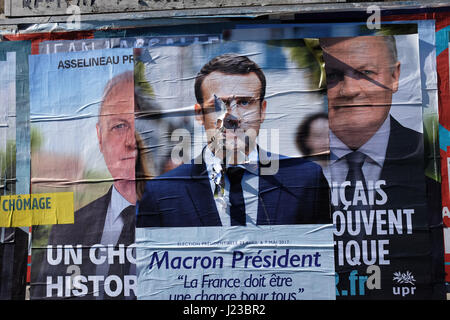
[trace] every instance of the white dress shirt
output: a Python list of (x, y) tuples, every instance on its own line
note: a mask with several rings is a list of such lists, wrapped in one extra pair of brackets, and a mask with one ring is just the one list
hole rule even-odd
[[(390, 117), (388, 116), (376, 133), (364, 144), (357, 151), (364, 153), (366, 156), (362, 169), (366, 181), (377, 181), (380, 177), (383, 166), (385, 160), (387, 147), (390, 133)], [(330, 130), (330, 147), (331, 155), (329, 165), (324, 169), (324, 173), (330, 185), (337, 182), (340, 186), (346, 179), (349, 168), (345, 156), (354, 151), (349, 148)]]
[(101, 244), (106, 245), (110, 244), (115, 245), (117, 242), (121, 233), (124, 223), (122, 218), (120, 214), (124, 209), (134, 204), (127, 201), (117, 190), (113, 185), (111, 196), (111, 200), (108, 206), (103, 232), (101, 240)]
[[(117, 190), (113, 185), (111, 193), (111, 199), (108, 205), (103, 231), (101, 239), (101, 244), (105, 246), (111, 245), (114, 246), (116, 245), (119, 238), (124, 225), (124, 221), (120, 215), (123, 209), (133, 204), (127, 201)], [(98, 275), (107, 275), (109, 268), (109, 264), (107, 262), (98, 265), (96, 273)]]
[[(105, 246), (111, 245), (115, 246), (116, 245), (122, 231), (124, 224), (124, 222), (120, 214), (127, 207), (134, 204), (127, 201), (117, 190), (113, 185), (111, 193), (111, 199), (108, 206), (101, 240), (101, 244)], [(106, 277), (109, 271), (108, 258), (104, 263), (97, 265), (96, 271), (96, 275), (103, 275)], [(99, 292), (97, 299), (102, 300), (104, 295), (103, 285), (103, 281), (100, 281)]]
[[(245, 169), (245, 171), (241, 183), (245, 205), (246, 219), (246, 223), (256, 225), (257, 220), (258, 206), (259, 178), (258, 153), (256, 146), (249, 155), (249, 162), (245, 164), (236, 165)], [(225, 174), (225, 188), (223, 198), (216, 198), (215, 200), (222, 226), (231, 226), (229, 193), (230, 187), (230, 182)], [(210, 181), (211, 189), (213, 196), (216, 186), (214, 180), (214, 174), (213, 167), (221, 165), (221, 160), (216, 157), (208, 147), (205, 147), (203, 155)], [(231, 166), (228, 164), (227, 168)]]

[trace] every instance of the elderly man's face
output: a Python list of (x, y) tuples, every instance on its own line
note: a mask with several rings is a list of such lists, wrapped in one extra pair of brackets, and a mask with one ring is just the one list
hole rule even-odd
[(102, 112), (97, 127), (97, 134), (101, 153), (103, 154), (105, 162), (109, 171), (114, 179), (134, 180), (135, 176), (135, 165), (137, 154), (134, 123), (134, 90), (132, 82), (121, 85), (117, 84), (103, 102)]
[(359, 130), (368, 130), (375, 133), (388, 116), (392, 100), (392, 94), (397, 91), (400, 72), (400, 64), (392, 61), (391, 54), (384, 40), (380, 37), (357, 37), (335, 42), (325, 40), (320, 42), (323, 46), (327, 77), (327, 88), (329, 111), (329, 119), (330, 129), (338, 136), (351, 128)]
[[(196, 104), (197, 118), (203, 125), (206, 130), (208, 143), (215, 145), (217, 149), (222, 145), (234, 154), (238, 151), (248, 153), (254, 147), (256, 138), (259, 132), (260, 126), (265, 117), (266, 101), (260, 101), (261, 82), (254, 72), (244, 75), (227, 74), (215, 71), (205, 77), (201, 87), (204, 101), (203, 105)], [(218, 105), (222, 105), (222, 111), (218, 110)]]

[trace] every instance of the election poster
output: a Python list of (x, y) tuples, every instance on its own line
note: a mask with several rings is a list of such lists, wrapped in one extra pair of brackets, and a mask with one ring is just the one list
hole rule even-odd
[[(442, 200), (443, 208), (444, 236), (445, 262), (446, 279), (447, 285), (450, 283), (450, 213), (449, 209), (450, 205), (450, 180), (449, 167), (450, 169), (449, 161), (450, 153), (449, 147), (450, 143), (448, 127), (448, 117), (447, 112), (441, 111), (446, 115), (441, 122), (440, 130), (441, 148), (441, 153), (444, 153), (442, 164), (443, 188), (443, 202)], [(442, 42), (447, 42), (447, 46), (445, 50), (442, 50), (441, 54), (440, 75), (447, 75), (447, 81), (442, 81), (444, 86), (448, 88), (450, 83), (449, 72), (449, 67), (450, 65), (448, 51), (448, 32), (444, 32), (447, 34), (447, 38), (444, 37), (440, 39), (442, 45)], [(444, 100), (443, 105), (444, 106), (448, 105), (448, 100)], [(444, 98), (449, 96), (447, 91), (447, 96), (443, 93)]]
[[(439, 117), (433, 118), (433, 126), (439, 128), (428, 132), (437, 137), (433, 153), (433, 158), (440, 159), (437, 164), (439, 187), (434, 183), (430, 189), (429, 178), (427, 182), (428, 186), (428, 195), (430, 203), (434, 203), (432, 209), (429, 223), (432, 229), (433, 245), (433, 259), (437, 267), (433, 269), (434, 276), (437, 280), (437, 286), (441, 286), (444, 278), (447, 286), (444, 290), (444, 296), (447, 292), (447, 300), (449, 297), (448, 284), (450, 280), (449, 273), (449, 256), (448, 251), (449, 235), (448, 231), (449, 203), (448, 164), (448, 147), (450, 144), (448, 127), (448, 123), (449, 79), (448, 36), (449, 24), (448, 13), (444, 12), (436, 12), (431, 15), (426, 13), (414, 15), (414, 19), (424, 19), (417, 22), (420, 23), (433, 23), (433, 41), (435, 44), (432, 48), (433, 54), (428, 57), (427, 61), (430, 62), (436, 57), (436, 66), (433, 66), (435, 70), (427, 69), (424, 76), (429, 80), (433, 80), (433, 75), (437, 78), (434, 80), (437, 84), (435, 92), (430, 91), (430, 102), (429, 106), (436, 110), (438, 105)], [(406, 20), (411, 19), (408, 15), (391, 16), (390, 19)], [(430, 171), (429, 159), (426, 158), (427, 168), (427, 176), (430, 176)], [(425, 46), (430, 48), (430, 42), (426, 41)], [(438, 211), (442, 212), (439, 216), (434, 213)], [(426, 81), (427, 85), (434, 81)], [(427, 105), (424, 102), (424, 111)], [(424, 112), (424, 117), (429, 115)], [(425, 143), (432, 139), (428, 138)]]
[(179, 45), (177, 46), (188, 45), (198, 43), (213, 43), (218, 42), (222, 39), (220, 34), (201, 34), (197, 35), (183, 35), (159, 36), (122, 37), (100, 38), (69, 40), (47, 40), (39, 43), (39, 54), (46, 54), (62, 52), (69, 52), (119, 48), (147, 48), (157, 46), (170, 46)]
[[(52, 32), (52, 24), (45, 26), (49, 28), (45, 29), (41, 32), (19, 33), (8, 33), (3, 35), (4, 39), (8, 41), (27, 41), (31, 42), (31, 54), (40, 54), (40, 43), (44, 41), (66, 40), (85, 39), (90, 39), (94, 37), (94, 32), (90, 30), (86, 31), (59, 32)], [(39, 26), (38, 24), (33, 26)]]
[[(30, 43), (26, 41), (19, 41), (14, 43), (8, 42), (0, 42), (0, 63), (1, 67), (0, 94), (2, 104), (0, 108), (0, 210), (2, 218), (9, 210), (8, 196), (16, 194), (28, 193), (29, 187), (29, 170), (27, 153), (29, 126), (27, 121), (29, 112), (28, 95), (28, 66), (27, 59), (30, 49)], [(25, 300), (26, 280), (26, 259), (28, 251), (28, 228), (16, 228), (9, 224), (0, 223), (0, 300)]]
[[(431, 275), (427, 270), (431, 270), (430, 235), (427, 229), (428, 223), (424, 166), (422, 122), (422, 99), (417, 35), (405, 36), (393, 36), (338, 38), (321, 38), (326, 70), (331, 157), (327, 172), (332, 189), (333, 219), (335, 227), (337, 287), (336, 295), (343, 296), (354, 295), (380, 297), (392, 299), (406, 297), (420, 299), (432, 295)], [(362, 294), (358, 288), (365, 287), (361, 283), (366, 281), (369, 289)]]
[[(32, 250), (31, 299), (293, 300), (334, 299), (428, 299), (436, 296), (436, 238), (431, 229), (440, 225), (436, 217), (439, 173), (436, 132), (437, 88), (431, 24), (417, 22), (417, 28), (403, 27), (402, 32), (368, 32), (358, 24), (342, 29), (325, 26), (301, 29), (279, 41), (269, 28), (259, 30), (259, 41), (242, 38), (237, 41), (195, 40), (195, 36), (124, 38), (40, 42), (40, 55), (30, 57), (30, 91), (31, 191), (16, 191), (15, 202), (22, 192), (64, 199), (57, 212), (72, 212), (72, 220), (64, 215), (52, 222), (33, 227)], [(0, 120), (0, 130), (9, 124)], [(22, 135), (15, 131), (15, 138), (23, 140)]]
[[(337, 298), (368, 299), (384, 298), (395, 299), (419, 299), (432, 296), (432, 259), (424, 157), (422, 94), (418, 35), (340, 38), (322, 38), (318, 41), (322, 49), (326, 75), (326, 96), (328, 104), (329, 143), (330, 159), (321, 165), (330, 187), (333, 215)], [(159, 228), (213, 226), (225, 224), (218, 208), (230, 207), (231, 180), (229, 184), (228, 198), (216, 196), (210, 204), (195, 202), (196, 195), (191, 191), (196, 184), (188, 185), (196, 178), (208, 182), (221, 173), (201, 178), (202, 169), (190, 172), (199, 156), (184, 159), (183, 164), (162, 174), (156, 171), (155, 178), (146, 183), (142, 199), (138, 201), (137, 234), (150, 238), (156, 234), (158, 239), (164, 239)], [(168, 240), (163, 243), (164, 252), (160, 247), (154, 251), (138, 250), (138, 276), (159, 277), (158, 270), (194, 268), (187, 261), (202, 261), (202, 255), (174, 256), (166, 248), (172, 243)], [(199, 124), (205, 126), (206, 144), (211, 146), (218, 138), (214, 130), (208, 134), (208, 129), (220, 130), (220, 120), (230, 126), (231, 112), (224, 108), (220, 119), (221, 105), (214, 91), (211, 111), (217, 119), (201, 116)], [(292, 156), (289, 140), (289, 123), (285, 122), (278, 147), (283, 150), (277, 153)], [(387, 55), (377, 65), (380, 69), (370, 70), (366, 56), (369, 48), (378, 56)], [(179, 280), (190, 279), (200, 286), (207, 285), (198, 278), (181, 273)], [(196, 94), (197, 103), (193, 101), (196, 122), (202, 110)], [(357, 167), (352, 167), (356, 160), (346, 158), (355, 153), (362, 158)], [(176, 183), (189, 197), (176, 193), (170, 183)], [(184, 283), (187, 294), (178, 297), (189, 299), (196, 296), (188, 291), (188, 284)], [(232, 129), (236, 131), (246, 122), (241, 117)], [(234, 251), (229, 261), (231, 267), (238, 265)], [(149, 67), (153, 75), (158, 72), (157, 62)], [(152, 287), (139, 287), (142, 293), (154, 291)], [(194, 135), (193, 148), (203, 145)], [(228, 259), (217, 257), (221, 269)], [(348, 141), (348, 136), (362, 139), (362, 141)], [(211, 181), (211, 190), (202, 190), (216, 193), (215, 186)], [(155, 240), (147, 245), (152, 247), (160, 243)], [(205, 244), (217, 244), (206, 237)], [(193, 213), (189, 213), (190, 200), (193, 204)], [(208, 165), (204, 166), (203, 174), (208, 174)], [(268, 123), (265, 117), (260, 130)], [(184, 211), (176, 210), (180, 202)], [(180, 88), (169, 92), (183, 92)], [(231, 46), (237, 43), (225, 44), (221, 46)], [(181, 148), (184, 156), (187, 148)], [(221, 130), (226, 133), (229, 127)], [(261, 52), (255, 48), (252, 52)]]
[(439, 56), (438, 57), (438, 71), (441, 78), (441, 97), (442, 95), (441, 103), (442, 107), (440, 111), (439, 131), (440, 149), (442, 160), (442, 212), (444, 228), (444, 249), (446, 278), (447, 286), (450, 281), (450, 224), (450, 192), (449, 173), (450, 139), (449, 123), (447, 110), (448, 106), (449, 84), (450, 80), (449, 73), (449, 65), (448, 44), (449, 40), (448, 33), (448, 28), (443, 28), (440, 33), (442, 35), (438, 39)]
[[(3, 56), (0, 60), (0, 97), (3, 102), (0, 107), (0, 196), (2, 200), (4, 195), (15, 193), (15, 158), (16, 126), (15, 120), (16, 112), (16, 52), (2, 52)], [(13, 262), (15, 238), (15, 228), (7, 228), (1, 225), (0, 230), (0, 298), (7, 299), (11, 298), (13, 279), (13, 270), (14, 266)]]
[[(421, 121), (419, 117), (413, 126), (411, 120), (420, 113), (404, 113), (406, 104), (413, 106), (414, 103), (403, 103), (402, 109), (396, 102), (391, 105), (390, 112), (395, 118), (405, 122), (405, 117), (409, 118), (409, 126), (416, 131), (423, 132), (423, 149), (426, 203), (427, 207), (426, 218), (426, 223), (420, 227), (429, 232), (429, 237), (424, 239), (423, 245), (429, 249), (429, 258), (431, 262), (430, 276), (427, 280), (430, 294), (429, 298), (440, 299), (444, 298), (443, 267), (443, 245), (441, 223), (440, 195), (439, 144), (437, 139), (438, 107), (438, 99), (435, 51), (435, 25), (433, 20), (396, 21), (384, 23), (375, 29), (368, 29), (364, 23), (333, 24), (316, 24), (312, 30), (311, 25), (295, 24), (281, 26), (253, 25), (243, 26), (239, 29), (227, 31), (228, 39), (243, 40), (255, 37), (260, 40), (265, 40), (277, 38), (290, 39), (296, 36), (311, 37), (352, 37), (366, 35), (397, 35), (418, 34), (418, 52), (420, 67), (420, 78), (422, 95), (421, 112)], [(343, 294), (337, 291), (337, 299), (381, 299), (386, 292), (386, 298), (390, 299), (392, 284), (383, 285), (389, 287), (383, 289), (381, 285), (376, 288), (366, 281), (362, 286), (361, 294), (356, 290), (343, 289)], [(388, 273), (380, 274), (380, 276), (386, 278), (388, 283), (393, 277)], [(397, 99), (403, 89), (399, 87), (398, 92), (393, 95), (393, 99)], [(406, 294), (401, 299), (413, 298), (416, 293)], [(367, 294), (369, 287), (376, 290), (378, 294)], [(338, 247), (335, 242), (335, 257), (338, 257)], [(359, 274), (363, 277), (371, 274)], [(342, 288), (342, 283), (338, 284), (338, 288)], [(400, 53), (402, 48), (397, 48)], [(403, 67), (401, 72), (405, 72)], [(353, 281), (358, 279), (353, 277)], [(336, 228), (335, 232), (339, 232)]]
[(135, 299), (136, 293), (135, 255), (134, 244), (136, 188), (135, 183), (136, 140), (134, 126), (134, 61), (132, 49), (112, 49), (84, 52), (77, 52), (30, 56), (30, 94), (31, 126), (35, 136), (31, 144), (31, 178), (33, 194), (71, 194), (71, 200), (61, 201), (67, 206), (72, 202), (72, 222), (56, 220), (51, 224), (34, 226), (32, 233), (31, 299)]
[(319, 41), (299, 39), (290, 43), (241, 41), (199, 45), (145, 48), (139, 52), (146, 57), (144, 78), (153, 94), (153, 104), (136, 111), (135, 127), (140, 138), (138, 145), (140, 166), (136, 168), (137, 190), (136, 242), (137, 298), (144, 300), (333, 300), (335, 296), (333, 233), (329, 187), (318, 157), (328, 154), (328, 125), (318, 125), (320, 139), (312, 139), (318, 146), (302, 156), (298, 144), (299, 128), (307, 119), (327, 111), (323, 96), (316, 83), (317, 75), (313, 69), (304, 67), (306, 63), (315, 63), (314, 49)]
[(15, 88), (16, 84), (16, 56), (15, 52), (6, 52), (4, 60), (0, 62), (2, 64), (0, 82), (0, 94), (4, 102), (0, 107), (0, 155), (0, 165), (1, 171), (0, 175), (1, 179), (2, 194), (7, 194), (7, 183), (7, 179), (11, 179), (8, 181), (10, 185), (9, 187), (10, 191), (14, 175), (15, 162), (12, 166), (13, 155), (16, 148), (12, 149), (15, 143), (16, 131), (15, 119), (16, 109), (16, 100), (15, 98), (16, 92)]

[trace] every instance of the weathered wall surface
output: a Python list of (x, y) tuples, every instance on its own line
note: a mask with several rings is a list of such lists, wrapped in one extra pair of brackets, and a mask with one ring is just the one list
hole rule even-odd
[(210, 8), (222, 8), (231, 7), (281, 5), (324, 3), (330, 3), (347, 2), (344, 0), (225, 0), (143, 0), (121, 0), (117, 1), (103, 0), (79, 0), (75, 1), (57, 0), (24, 0), (20, 1), (14, 0), (6, 0), (5, 14), (10, 17), (27, 16), (58, 15), (64, 15), (69, 8), (74, 5), (78, 6), (82, 13), (102, 13), (125, 12), (138, 12), (160, 10), (189, 9)]

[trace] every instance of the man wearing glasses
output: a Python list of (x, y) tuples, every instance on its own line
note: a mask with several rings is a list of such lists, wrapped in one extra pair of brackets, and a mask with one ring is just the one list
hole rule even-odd
[(298, 158), (288, 158), (268, 153), (257, 145), (256, 140), (266, 114), (267, 102), (264, 98), (266, 86), (265, 75), (257, 64), (246, 57), (235, 54), (225, 54), (214, 58), (205, 65), (197, 75), (195, 82), (195, 93), (197, 101), (195, 108), (196, 120), (206, 129), (207, 145), (200, 156), (192, 161), (147, 182), (143, 196), (138, 202), (137, 227), (176, 227), (266, 225), (325, 223), (331, 223), (328, 185), (320, 167), (315, 163)]

